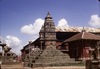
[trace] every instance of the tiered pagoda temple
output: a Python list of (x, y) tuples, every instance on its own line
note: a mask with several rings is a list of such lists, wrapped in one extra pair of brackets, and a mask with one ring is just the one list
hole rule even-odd
[(9, 47), (4, 43), (1, 43), (0, 41), (0, 46), (2, 47), (2, 51), (0, 53), (0, 60), (2, 64), (9, 64), (13, 63), (18, 62), (18, 58), (16, 54), (10, 51), (12, 49)]

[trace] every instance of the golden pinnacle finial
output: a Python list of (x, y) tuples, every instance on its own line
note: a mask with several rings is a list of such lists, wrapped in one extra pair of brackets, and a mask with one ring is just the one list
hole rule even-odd
[(47, 17), (51, 17), (49, 11), (47, 14)]
[(50, 15), (49, 11), (47, 15)]

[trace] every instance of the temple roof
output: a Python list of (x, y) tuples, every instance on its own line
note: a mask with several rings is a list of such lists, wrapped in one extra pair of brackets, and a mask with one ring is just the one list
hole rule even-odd
[(4, 43), (0, 43), (0, 46), (6, 46), (6, 44)]
[(81, 32), (77, 34), (64, 41), (65, 42), (69, 42), (79, 40), (83, 40), (81, 39), (88, 40), (98, 40), (99, 41), (100, 40), (100, 36), (98, 35), (96, 35), (91, 33), (85, 32)]
[(47, 19), (48, 18), (52, 19), (52, 18), (49, 12), (48, 12), (46, 17), (44, 18)]
[[(83, 27), (70, 27), (62, 26), (64, 27), (58, 26), (57, 26), (55, 31), (58, 32), (82, 32), (83, 28)], [(84, 27), (84, 31), (85, 29), (87, 33), (88, 32), (92, 32), (96, 33), (96, 32), (100, 33), (100, 28), (94, 28), (88, 27)]]

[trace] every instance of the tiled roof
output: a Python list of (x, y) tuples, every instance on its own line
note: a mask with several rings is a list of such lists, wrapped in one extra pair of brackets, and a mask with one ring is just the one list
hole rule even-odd
[(96, 28), (86, 27), (67, 27), (65, 26), (61, 27), (62, 26), (56, 26), (56, 32), (82, 32), (83, 28), (85, 28), (83, 29), (87, 31), (85, 32), (100, 32), (100, 28)]
[(77, 34), (64, 41), (65, 42), (69, 42), (77, 40), (85, 39), (86, 40), (100, 40), (100, 36), (98, 35), (93, 34), (86, 32), (81, 32)]

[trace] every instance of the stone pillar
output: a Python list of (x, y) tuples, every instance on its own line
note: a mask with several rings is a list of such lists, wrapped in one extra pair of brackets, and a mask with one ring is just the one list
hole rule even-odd
[(41, 44), (40, 48), (42, 51), (42, 41), (39, 43)]
[(97, 50), (97, 59), (100, 59), (100, 47), (98, 47)]
[(2, 63), (5, 62), (5, 54), (4, 56), (5, 52), (3, 46), (2, 49)]

